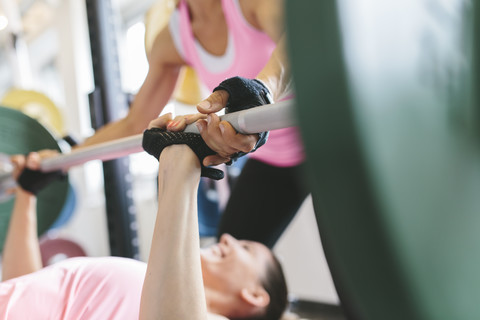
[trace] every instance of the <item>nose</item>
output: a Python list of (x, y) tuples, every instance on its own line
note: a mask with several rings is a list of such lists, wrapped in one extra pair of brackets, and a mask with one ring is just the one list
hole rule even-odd
[(237, 241), (234, 237), (229, 234), (224, 233), (220, 238), (220, 243), (221, 243), (227, 246), (231, 246), (233, 244)]

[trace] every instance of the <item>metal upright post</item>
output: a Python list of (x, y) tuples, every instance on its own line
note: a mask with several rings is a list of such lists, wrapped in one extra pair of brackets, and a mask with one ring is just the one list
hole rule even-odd
[[(90, 106), (92, 117), (92, 124), (95, 129), (109, 122), (119, 119), (128, 107), (127, 95), (122, 91), (120, 77), (118, 52), (115, 34), (114, 16), (110, 0), (86, 0), (86, 4), (90, 39), (95, 89), (90, 96)], [(107, 218), (111, 255), (118, 256), (139, 258), (138, 242), (136, 224), (136, 210), (132, 199), (131, 182), (131, 176), (129, 172), (129, 158), (124, 158), (103, 163)]]

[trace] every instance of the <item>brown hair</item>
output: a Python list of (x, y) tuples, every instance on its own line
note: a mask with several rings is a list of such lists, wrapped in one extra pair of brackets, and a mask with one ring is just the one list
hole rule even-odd
[(266, 269), (265, 276), (260, 279), (260, 282), (269, 295), (270, 301), (263, 314), (242, 318), (242, 320), (279, 320), (282, 316), (286, 309), (288, 304), (288, 290), (282, 266), (276, 256), (272, 252), (271, 256), (272, 258)]
[(272, 263), (268, 264), (266, 275), (261, 281), (264, 288), (268, 293), (270, 297), (270, 302), (263, 316), (256, 318), (260, 320), (279, 320), (286, 309), (288, 304), (288, 290), (282, 266), (276, 256), (272, 252)]

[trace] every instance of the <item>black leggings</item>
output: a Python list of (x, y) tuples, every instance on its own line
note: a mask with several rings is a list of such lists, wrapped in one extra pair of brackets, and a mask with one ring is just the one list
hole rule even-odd
[(284, 168), (272, 166), (252, 159), (248, 159), (232, 190), (229, 200), (221, 217), (218, 234), (228, 233), (237, 238), (251, 240), (260, 242), (271, 248), (273, 247), (294, 216), (309, 193), (304, 180), (302, 165)]

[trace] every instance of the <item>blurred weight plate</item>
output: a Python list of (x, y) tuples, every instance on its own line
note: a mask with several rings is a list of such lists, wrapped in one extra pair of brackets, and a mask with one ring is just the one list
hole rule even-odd
[(285, 11), (288, 37), (300, 127), (306, 149), (308, 172), (319, 231), (326, 256), (347, 319), (396, 320), (480, 319), (480, 284), (478, 273), (480, 269), (480, 121), (479, 60), (480, 1), (448, 1), (305, 1), (289, 0)]
[[(40, 123), (19, 111), (4, 107), (0, 107), (0, 152), (8, 155), (19, 154), (26, 154), (30, 152), (45, 149), (49, 149), (60, 150), (58, 144), (49, 131), (44, 128)], [(38, 233), (41, 234), (47, 230), (57, 218), (62, 210), (66, 201), (69, 187), (68, 178), (54, 182), (47, 187), (38, 194), (37, 210), (38, 220)], [(10, 199), (0, 203), (0, 250), (2, 250), (12, 208), (13, 208), (14, 199)]]
[(52, 100), (42, 93), (30, 90), (12, 89), (2, 98), (0, 105), (18, 110), (38, 121), (44, 126), (55, 133), (59, 137), (64, 135), (64, 127), (62, 115)]
[(78, 257), (83, 257), (87, 256), (85, 250), (77, 243), (72, 240), (68, 239), (51, 236), (48, 233), (40, 239), (40, 247), (42, 263), (44, 267), (69, 258)]

